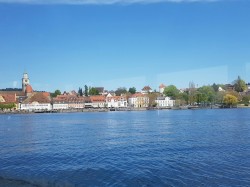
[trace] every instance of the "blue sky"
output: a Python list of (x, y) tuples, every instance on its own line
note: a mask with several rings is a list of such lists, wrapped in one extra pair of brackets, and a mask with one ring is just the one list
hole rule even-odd
[(145, 85), (149, 85), (156, 90), (161, 82), (167, 85), (174, 84), (180, 88), (188, 87), (188, 83), (191, 81), (200, 86), (214, 83), (230, 83), (239, 75), (249, 83), (250, 81), (250, 0), (228, 0), (210, 1), (200, 0), (195, 2), (186, 0), (181, 1), (169, 0), (162, 1), (142, 0), (135, 1), (129, 0), (110, 0), (94, 1), (80, 0), (76, 1), (60, 0), (49, 1), (31, 0), (0, 0), (0, 71), (1, 77), (0, 88), (13, 87), (21, 87), (21, 79), (24, 71), (28, 72), (34, 89), (39, 90), (54, 91), (55, 89), (66, 90), (78, 89), (86, 84), (90, 86), (103, 86), (109, 90), (124, 86), (128, 88), (134, 86), (139, 90)]

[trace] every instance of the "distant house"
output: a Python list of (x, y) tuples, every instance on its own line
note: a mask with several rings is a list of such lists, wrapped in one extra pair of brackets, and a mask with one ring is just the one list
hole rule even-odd
[(129, 106), (136, 108), (145, 108), (149, 106), (149, 97), (145, 94), (140, 93), (136, 93), (132, 95), (131, 95), (129, 99), (128, 98)]
[(74, 109), (81, 109), (85, 107), (85, 101), (84, 97), (76, 96), (78, 95), (67, 95), (63, 94), (65, 95), (58, 95), (55, 99), (54, 97), (52, 104), (53, 102), (53, 109), (56, 110)]
[(58, 95), (55, 99), (54, 97), (52, 101), (53, 109), (54, 110), (64, 110), (69, 109), (68, 98), (67, 100), (67, 95)]
[(90, 96), (86, 97), (84, 97), (85, 107), (86, 108), (93, 108), (91, 101)]
[(76, 96), (72, 95), (74, 96), (68, 96), (68, 104), (70, 109), (83, 109), (85, 106), (85, 102), (84, 97), (80, 97)]
[(246, 84), (247, 88), (247, 92), (250, 92), (250, 83), (248, 83)]
[(52, 108), (50, 94), (47, 92), (35, 92), (37, 93), (32, 93), (29, 97), (20, 104), (20, 110), (34, 111), (39, 110), (45, 110), (50, 111)]
[(14, 108), (13, 106), (13, 109), (17, 109), (18, 107), (18, 103), (17, 98), (15, 93), (12, 93), (8, 94), (0, 94), (0, 104), (6, 105), (9, 104), (13, 104)]
[(167, 87), (163, 84), (161, 84), (159, 87), (159, 91), (162, 95), (164, 91), (164, 89)]
[(221, 92), (225, 92), (225, 91), (222, 87), (218, 87), (218, 91)]
[(147, 94), (153, 92), (153, 91), (149, 86), (145, 86), (142, 90), (141, 93), (143, 94)]
[(74, 90), (73, 90), (69, 92), (69, 95), (76, 96), (79, 94)]
[(112, 108), (120, 108), (127, 107), (127, 105), (128, 105), (126, 96), (114, 96), (110, 94), (108, 94), (106, 98), (106, 101), (107, 107)]
[(99, 95), (95, 96), (90, 96), (90, 101), (93, 108), (102, 108), (106, 107), (106, 100), (105, 96)]
[(173, 100), (169, 97), (156, 97), (158, 98), (154, 101), (157, 103), (157, 107), (162, 108), (173, 107), (175, 104), (175, 100)]
[(234, 91), (235, 89), (234, 85), (230, 84), (226, 84), (225, 87), (227, 91)]

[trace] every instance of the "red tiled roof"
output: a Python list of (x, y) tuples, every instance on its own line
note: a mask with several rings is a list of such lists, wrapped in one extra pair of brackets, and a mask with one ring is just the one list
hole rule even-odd
[(163, 84), (162, 84), (158, 87), (161, 88), (165, 88), (167, 87)]
[(58, 95), (57, 97), (53, 99), (53, 102), (67, 102), (71, 103), (76, 102), (83, 102), (85, 101), (84, 97), (80, 97), (73, 95)]
[(49, 97), (50, 95), (50, 93), (48, 92), (42, 92), (44, 96)]
[(43, 103), (50, 103), (51, 101), (50, 96), (45, 96), (47, 95), (41, 92), (36, 92), (38, 93), (34, 93), (23, 102), (24, 103), (30, 103), (34, 102)]
[(105, 96), (99, 95), (101, 96), (97, 95), (99, 96), (90, 96), (90, 99), (92, 103), (97, 102), (105, 102)]
[(5, 94), (16, 94), (16, 96), (25, 96), (25, 93), (21, 91), (0, 91), (0, 95)]
[(16, 94), (0, 94), (0, 96), (2, 96), (5, 101), (6, 102), (1, 102), (4, 103), (16, 103), (17, 102), (16, 98)]
[(33, 91), (32, 87), (30, 86), (32, 85), (27, 85), (26, 88), (25, 92), (28, 93), (32, 93)]
[(144, 94), (140, 93), (136, 93), (130, 96), (132, 98), (142, 97), (146, 97)]

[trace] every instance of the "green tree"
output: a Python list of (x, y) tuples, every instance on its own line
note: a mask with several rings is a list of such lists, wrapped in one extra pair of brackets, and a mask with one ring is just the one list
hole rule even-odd
[(79, 87), (79, 88), (78, 92), (79, 96), (83, 96), (83, 93), (82, 88)]
[(189, 104), (192, 105), (195, 103), (196, 99), (196, 92), (195, 83), (191, 81), (189, 84), (188, 99), (189, 97)]
[(118, 88), (115, 92), (116, 96), (121, 96), (121, 94), (126, 94), (127, 93), (127, 89), (125, 87), (122, 87)]
[(0, 108), (1, 110), (6, 109), (12, 109), (16, 107), (16, 104), (14, 103), (10, 103), (8, 104), (0, 104)]
[(226, 94), (223, 99), (223, 102), (226, 106), (231, 108), (231, 107), (236, 105), (238, 101), (237, 97), (235, 97), (235, 96), (230, 94)]
[(226, 94), (225, 92), (217, 92), (215, 95), (215, 103), (220, 104), (224, 103), (223, 102), (223, 99)]
[(238, 78), (232, 83), (234, 83), (235, 91), (239, 92), (243, 92), (247, 89), (246, 82), (240, 78), (240, 76), (238, 76)]
[(215, 92), (217, 92), (219, 88), (219, 85), (214, 83), (212, 86), (212, 88), (213, 88)]
[(171, 97), (172, 99), (176, 99), (176, 98), (179, 93), (179, 90), (175, 87), (177, 86), (171, 85), (169, 86), (167, 86), (164, 90), (164, 92), (163, 92), (165, 96)]
[(130, 87), (128, 92), (132, 94), (135, 94), (136, 92), (136, 88), (134, 87), (131, 88)]
[(185, 105), (188, 104), (188, 93), (186, 92), (182, 92), (184, 93), (179, 93), (176, 98), (177, 101), (178, 99), (178, 103), (181, 105)]
[(248, 95), (246, 95), (242, 97), (242, 102), (245, 106), (249, 106), (250, 96)]
[(95, 88), (91, 87), (89, 90), (89, 95), (99, 95), (99, 91)]
[(89, 95), (89, 90), (87, 85), (83, 86), (85, 87), (84, 94), (86, 97)]
[(210, 102), (210, 103), (214, 101), (215, 97), (215, 92), (213, 87), (209, 86), (203, 86), (197, 89), (197, 90), (200, 95), (200, 102)]
[(61, 95), (61, 91), (59, 90), (55, 90), (55, 92), (50, 95), (53, 97), (58, 97), (56, 96)]
[(156, 107), (157, 105), (156, 100), (159, 95), (158, 93), (151, 93), (147, 94), (147, 95), (149, 99), (149, 107)]

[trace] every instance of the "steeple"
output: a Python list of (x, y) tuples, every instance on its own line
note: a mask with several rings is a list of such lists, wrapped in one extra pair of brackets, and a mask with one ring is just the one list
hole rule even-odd
[(23, 74), (22, 83), (22, 91), (25, 92), (26, 90), (27, 85), (31, 84), (30, 83), (30, 81), (27, 73), (26, 72)]

